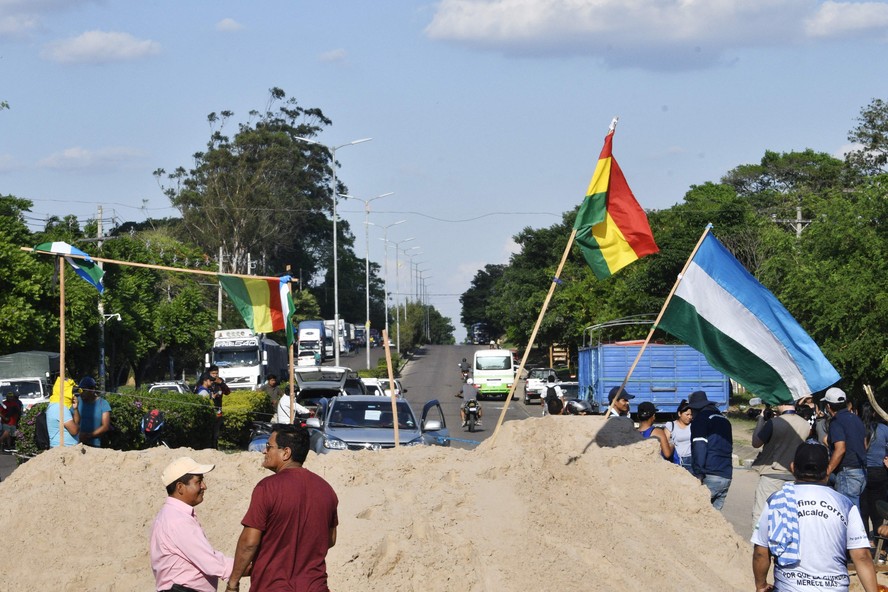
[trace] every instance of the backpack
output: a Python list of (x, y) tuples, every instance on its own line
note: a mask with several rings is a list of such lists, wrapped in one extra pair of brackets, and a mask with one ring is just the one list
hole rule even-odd
[(547, 389), (545, 399), (547, 401), (549, 401), (553, 399), (557, 399), (557, 392), (554, 386), (548, 386)]
[(163, 426), (165, 418), (163, 412), (154, 408), (146, 415), (144, 417), (142, 421), (142, 429), (144, 434), (148, 435), (158, 431)]
[(50, 449), (50, 438), (47, 423), (47, 418), (45, 410), (41, 410), (35, 417), (35, 429), (34, 436), (35, 444), (38, 450), (46, 450)]

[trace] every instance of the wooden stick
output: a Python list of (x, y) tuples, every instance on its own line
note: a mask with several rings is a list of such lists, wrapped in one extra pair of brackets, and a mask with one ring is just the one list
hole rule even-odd
[(60, 309), (60, 363), (59, 386), (59, 446), (64, 448), (64, 434), (65, 430), (64, 411), (65, 371), (65, 354), (66, 350), (65, 343), (65, 267), (68, 263), (60, 256), (56, 256), (56, 260), (59, 269)]
[[(289, 418), (291, 424), (295, 424), (295, 389), (294, 350), (292, 342), (289, 346), (289, 380), (290, 402)], [(275, 409), (275, 413), (277, 413), (277, 409)], [(287, 328), (285, 325), (285, 331)]]
[(888, 415), (876, 401), (873, 390), (871, 385), (868, 384), (863, 386), (865, 392), (868, 398), (871, 405), (878, 415), (884, 419), (884, 420), (888, 421)]
[(560, 262), (551, 283), (537, 320), (530, 337), (528, 343), (503, 407), (491, 439), (491, 446), (494, 445), (508, 408), (509, 404), (513, 397), (516, 389), (518, 381), (525, 366), (527, 359), (535, 341), (539, 328), (546, 312), (574, 242), (577, 231), (574, 227), (568, 240)]
[[(133, 262), (96, 257), (90, 257), (91, 261), (151, 269), (195, 274), (211, 276), (217, 276), (224, 275), (234, 277), (249, 279), (274, 280), (278, 280), (281, 278), (274, 276), (261, 276), (242, 274), (222, 274), (216, 271), (212, 271), (196, 270), (159, 265)], [(26, 247), (20, 247), (20, 250), (39, 254), (54, 255), (59, 255), (54, 253), (42, 251), (36, 251), (32, 248)], [(64, 256), (80, 259), (86, 259), (84, 255), (68, 254)]]
[(399, 447), (399, 424), (397, 406), (397, 396), (395, 388), (391, 353), (389, 343), (389, 339), (387, 331), (383, 329), (382, 333), (384, 345), (391, 396), (390, 395), (393, 418), (394, 438), (395, 449)]
[(712, 224), (707, 224), (701, 236), (696, 244), (678, 276), (659, 313), (644, 341), (635, 359), (617, 392), (609, 404), (606, 417), (609, 417), (612, 412), (614, 403), (623, 391), (639, 361), (665, 311), (686, 271), (700, 247), (703, 241), (712, 228)]

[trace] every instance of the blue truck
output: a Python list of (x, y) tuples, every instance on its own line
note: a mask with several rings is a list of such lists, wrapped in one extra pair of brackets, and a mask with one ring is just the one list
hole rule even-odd
[[(708, 400), (715, 402), (721, 411), (727, 411), (731, 389), (729, 378), (710, 366), (703, 355), (687, 345), (648, 344), (625, 389), (635, 397), (630, 402), (630, 413), (635, 413), (640, 402), (652, 401), (661, 413), (675, 413), (681, 400), (698, 390), (706, 391)], [(589, 401), (596, 413), (605, 413), (609, 405), (608, 394), (613, 387), (620, 386), (641, 348), (641, 343), (633, 341), (604, 344), (580, 349), (578, 359), (579, 398)]]

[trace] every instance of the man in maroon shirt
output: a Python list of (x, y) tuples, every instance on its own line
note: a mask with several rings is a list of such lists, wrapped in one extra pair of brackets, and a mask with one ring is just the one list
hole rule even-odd
[(309, 451), (309, 435), (306, 429), (298, 425), (274, 424), (266, 448), (263, 465), (275, 474), (261, 480), (255, 487), (247, 513), (242, 520), (243, 530), (237, 543), (234, 567), (226, 591), (235, 592), (239, 589), (239, 580), (252, 562), (251, 592), (328, 592), (325, 559), (328, 549), (336, 544), (337, 512), (338, 499), (333, 489), (324, 479), (302, 467)]

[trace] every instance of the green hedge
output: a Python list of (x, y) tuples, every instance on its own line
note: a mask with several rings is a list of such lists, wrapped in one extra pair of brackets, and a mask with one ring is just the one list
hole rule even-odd
[[(116, 393), (106, 393), (105, 397), (111, 406), (112, 432), (103, 439), (103, 446), (119, 450), (139, 450), (145, 448), (146, 443), (141, 433), (141, 419), (152, 409), (162, 410), (165, 416), (164, 439), (170, 447), (186, 447), (201, 449), (211, 447), (216, 414), (209, 399), (192, 394), (182, 394), (166, 392), (148, 395), (147, 391), (123, 387)], [(253, 391), (234, 391), (223, 399), (223, 423), (219, 437), (219, 449), (245, 449), (249, 441), (251, 422), (255, 419), (268, 420), (272, 414), (271, 402), (265, 392)], [(19, 425), (16, 446), (21, 455), (30, 456), (39, 453), (34, 442), (34, 425), (36, 415), (48, 405), (40, 404), (33, 407), (23, 415)]]

